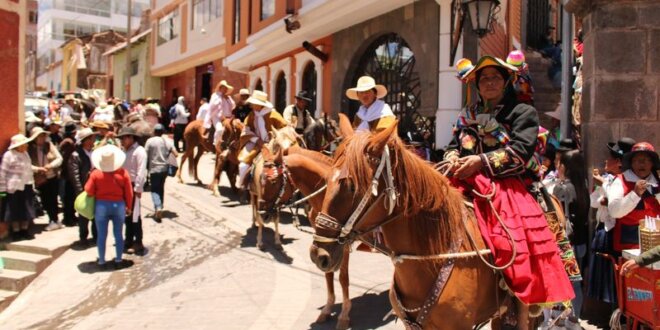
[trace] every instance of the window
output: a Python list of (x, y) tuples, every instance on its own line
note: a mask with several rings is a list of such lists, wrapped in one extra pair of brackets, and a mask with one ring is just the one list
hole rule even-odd
[(139, 60), (136, 59), (131, 61), (131, 76), (134, 76), (138, 74), (139, 70)]
[(258, 79), (254, 86), (254, 90), (264, 91), (262, 90), (264, 90), (263, 86), (262, 81), (261, 79)]
[(53, 0), (53, 8), (82, 14), (105, 17), (110, 17), (111, 7), (111, 1), (83, 0)]
[(275, 13), (275, 0), (261, 0), (260, 15), (260, 20), (264, 20), (274, 15)]
[(302, 85), (302, 90), (306, 91), (308, 97), (312, 99), (312, 101), (309, 105), (308, 108), (312, 114), (316, 112), (317, 78), (317, 74), (314, 62), (310, 61), (305, 67), (303, 72)]
[(233, 36), (232, 40), (233, 44), (235, 44), (239, 43), (241, 31), (240, 32), (241, 22), (241, 0), (234, 0), (233, 25)]
[(191, 29), (195, 29), (200, 27), (220, 17), (221, 13), (222, 1), (214, 0), (193, 0), (193, 11), (192, 24)]
[(286, 77), (284, 72), (280, 72), (277, 78), (275, 85), (275, 108), (278, 112), (282, 113), (287, 105), (286, 97), (287, 91), (287, 84)]
[[(143, 11), (149, 9), (149, 4), (145, 3), (139, 3), (134, 0), (131, 5), (131, 9), (132, 15), (130, 16), (136, 17), (140, 17)], [(113, 13), (115, 14), (127, 16), (128, 12), (128, 1), (117, 1), (114, 6)]]
[(32, 24), (37, 24), (38, 20), (38, 17), (37, 12), (33, 11), (30, 11), (29, 14), (29, 23)]
[(170, 13), (159, 19), (158, 28), (158, 45), (161, 45), (169, 41), (178, 37), (179, 25), (179, 17), (178, 8)]

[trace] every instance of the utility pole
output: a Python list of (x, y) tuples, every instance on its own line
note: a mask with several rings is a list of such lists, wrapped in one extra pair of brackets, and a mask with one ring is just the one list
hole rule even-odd
[(131, 88), (131, 71), (132, 67), (131, 50), (131, 35), (132, 7), (132, 0), (128, 0), (127, 23), (127, 30), (126, 53), (126, 75), (125, 73), (126, 79), (126, 101), (129, 102), (131, 101), (131, 94), (130, 96)]

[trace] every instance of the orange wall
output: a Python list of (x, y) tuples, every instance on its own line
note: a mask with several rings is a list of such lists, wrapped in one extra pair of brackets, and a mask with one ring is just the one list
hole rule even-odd
[[(20, 27), (27, 23), (20, 18), (26, 19), (25, 13), (22, 16), (17, 12), (0, 9), (0, 38), (3, 42), (3, 56), (0, 56), (0, 88), (3, 92), (3, 100), (0, 104), (0, 114), (3, 118), (0, 122), (0, 151), (4, 152), (9, 144), (11, 136), (21, 131), (23, 126), (20, 122), (24, 116), (18, 114), (23, 112), (24, 107), (20, 103), (22, 99), (23, 85), (19, 81), (19, 68), (23, 66), (23, 60), (20, 55)], [(10, 3), (9, 8), (13, 8)]]

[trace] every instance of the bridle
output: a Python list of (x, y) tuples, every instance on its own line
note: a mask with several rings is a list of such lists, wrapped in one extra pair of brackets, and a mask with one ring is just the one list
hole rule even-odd
[[(371, 187), (365, 193), (357, 207), (350, 216), (344, 225), (343, 225), (335, 218), (327, 214), (320, 212), (316, 219), (316, 225), (332, 232), (338, 233), (337, 237), (330, 237), (317, 234), (314, 235), (314, 241), (320, 243), (337, 243), (341, 245), (351, 244), (358, 237), (373, 231), (379, 227), (395, 220), (401, 217), (401, 213), (392, 217), (393, 212), (398, 200), (398, 193), (394, 185), (394, 178), (392, 174), (392, 166), (389, 147), (386, 145), (383, 150), (380, 160), (371, 158), (369, 160), (378, 164), (376, 171), (372, 179)], [(388, 211), (389, 218), (375, 226), (364, 231), (358, 231), (355, 229), (371, 212), (381, 199)], [(386, 188), (380, 193), (378, 191), (381, 176), (384, 176)], [(371, 195), (376, 196), (376, 201), (364, 212), (368, 202), (371, 200)]]

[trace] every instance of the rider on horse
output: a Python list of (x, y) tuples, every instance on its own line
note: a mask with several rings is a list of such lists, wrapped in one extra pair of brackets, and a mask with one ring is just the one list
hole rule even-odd
[(288, 122), (288, 124), (295, 128), (296, 132), (301, 135), (304, 134), (305, 130), (309, 127), (313, 125), (315, 121), (313, 117), (310, 113), (308, 107), (312, 100), (308, 97), (306, 91), (301, 91), (295, 96), (296, 100), (295, 104), (291, 104), (284, 109), (283, 115), (284, 119)]
[(288, 125), (277, 111), (273, 111), (273, 104), (268, 101), (268, 94), (258, 90), (255, 90), (252, 95), (246, 102), (251, 105), (253, 111), (248, 116), (245, 120), (245, 126), (240, 138), (239, 171), (239, 188), (244, 188), (246, 183), (245, 179), (254, 160), (261, 150), (261, 147), (270, 140), (270, 133), (273, 129), (280, 129)]
[(227, 80), (222, 80), (216, 87), (215, 93), (211, 96), (209, 110), (204, 121), (204, 125), (205, 131), (204, 135), (207, 139), (210, 128), (214, 126), (215, 132), (213, 138), (213, 146), (217, 143), (221, 136), (224, 129), (223, 122), (224, 120), (233, 118), (233, 111), (236, 106), (235, 102), (231, 96), (231, 92), (235, 89), (225, 81)]
[(574, 292), (564, 269), (553, 234), (549, 229), (544, 213), (537, 201), (528, 190), (534, 181), (538, 181), (539, 164), (535, 156), (538, 141), (539, 119), (535, 108), (518, 100), (512, 84), (515, 80), (517, 69), (498, 58), (484, 55), (477, 64), (459, 77), (466, 83), (475, 82), (480, 97), (476, 104), (467, 106), (461, 113), (455, 128), (454, 137), (444, 157), (452, 164), (449, 172), (453, 177), (453, 184), (463, 191), (467, 197), (472, 199), (484, 241), (493, 252), (495, 264), (501, 266), (512, 263), (502, 271), (507, 287), (522, 303), (518, 318), (518, 328), (526, 327), (528, 305), (543, 305), (570, 301), (574, 296)]
[(358, 78), (357, 86), (346, 91), (346, 96), (350, 99), (360, 101), (361, 105), (353, 121), (353, 126), (356, 131), (379, 131), (390, 126), (396, 119), (389, 105), (381, 99), (387, 95), (387, 90), (385, 86), (376, 83), (372, 77), (366, 76)]

